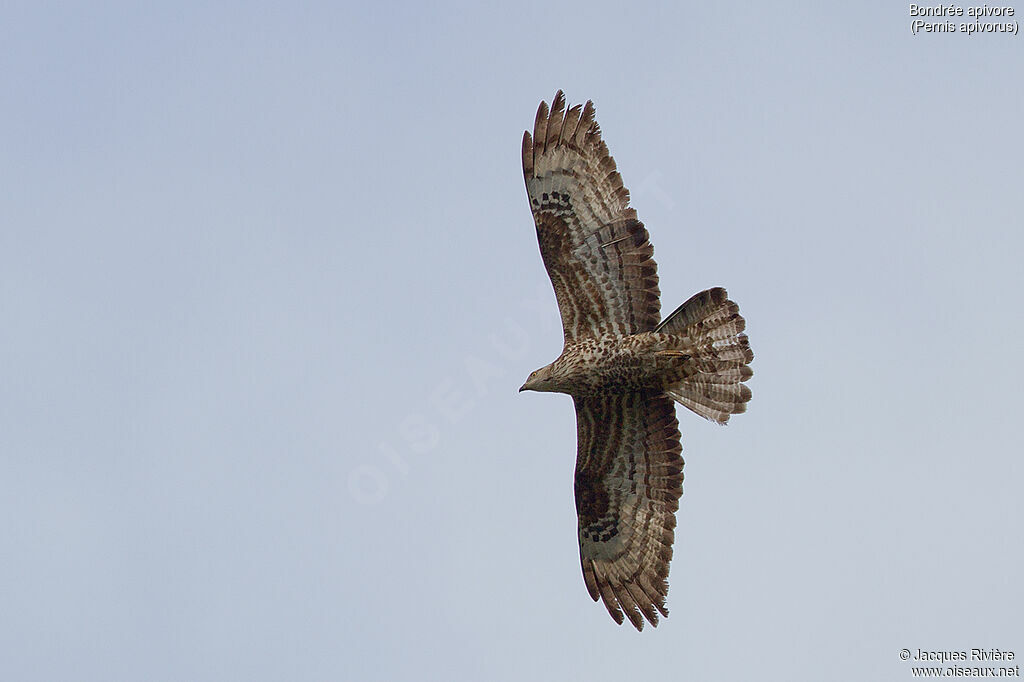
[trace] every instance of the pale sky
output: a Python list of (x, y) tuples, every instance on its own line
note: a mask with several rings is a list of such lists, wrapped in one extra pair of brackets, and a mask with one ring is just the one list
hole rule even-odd
[[(7, 3), (0, 12), (0, 515), (0, 678), (7, 680), (891, 680), (914, 679), (899, 650), (1009, 649), (1024, 658), (1021, 397), (1024, 38), (1003, 34), (912, 34), (908, 3), (859, 3), (195, 3)], [(721, 284), (740, 305), (755, 354), (750, 410), (721, 429), (679, 407), (686, 470), (668, 595), (669, 619), (641, 633), (617, 625), (588, 597), (580, 571), (572, 490), (576, 424), (568, 396), (516, 392), (528, 373), (558, 356), (562, 335), (526, 201), (519, 156), (522, 132), (560, 87), (572, 104), (589, 99), (655, 248), (666, 314), (697, 291)]]

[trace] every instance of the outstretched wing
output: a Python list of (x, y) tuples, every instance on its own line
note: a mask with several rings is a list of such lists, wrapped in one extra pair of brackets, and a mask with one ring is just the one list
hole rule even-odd
[(673, 401), (662, 394), (626, 393), (575, 398), (578, 438), (575, 489), (581, 562), (586, 587), (594, 600), (602, 599), (615, 622), (622, 624), (624, 614), (639, 631), (644, 625), (643, 617), (657, 626), (658, 612), (667, 617), (665, 603), (668, 587), (667, 580), (679, 499), (682, 493), (683, 465), (678, 427)]
[(607, 334), (626, 335), (652, 330), (660, 320), (658, 277), (648, 233), (629, 204), (629, 196), (594, 119), (594, 106), (589, 100), (583, 108), (578, 105), (566, 110), (562, 91), (557, 92), (550, 109), (543, 101), (539, 107), (532, 136), (525, 131), (523, 142), (523, 166), (526, 186), (537, 230), (542, 256), (557, 297), (566, 342)]

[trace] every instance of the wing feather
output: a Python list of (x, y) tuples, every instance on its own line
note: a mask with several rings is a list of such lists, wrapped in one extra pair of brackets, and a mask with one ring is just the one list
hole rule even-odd
[(524, 135), (522, 156), (525, 181), (543, 258), (558, 301), (566, 342), (607, 334), (624, 335), (653, 330), (661, 318), (657, 270), (648, 233), (629, 204), (629, 196), (596, 123), (592, 101), (566, 109), (564, 96), (559, 90), (550, 107), (543, 101), (538, 108), (532, 138), (528, 130)]
[(612, 618), (621, 624), (626, 617), (638, 630), (643, 628), (644, 619), (657, 626), (659, 612), (667, 617), (665, 602), (678, 504), (682, 491), (683, 469), (679, 432), (672, 400), (666, 396), (644, 393), (626, 393), (576, 397), (578, 440), (575, 491), (581, 561), (585, 584), (592, 599), (603, 601)]
[(566, 111), (561, 133), (559, 140), (559, 144), (568, 145), (575, 137), (578, 126), (580, 122), (580, 118), (582, 107), (581, 105), (574, 105)]

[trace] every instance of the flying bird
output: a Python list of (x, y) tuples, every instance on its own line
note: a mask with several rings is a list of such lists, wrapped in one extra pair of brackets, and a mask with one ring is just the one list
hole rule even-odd
[(683, 462), (674, 401), (714, 422), (725, 424), (732, 414), (743, 413), (752, 394), (744, 382), (751, 377), (752, 354), (738, 307), (721, 287), (701, 291), (661, 320), (657, 269), (648, 232), (629, 203), (629, 196), (596, 123), (593, 102), (566, 108), (563, 92), (557, 91), (550, 108), (541, 101), (532, 133), (524, 132), (522, 151), (524, 176), (542, 257), (554, 289), (564, 332), (563, 352), (554, 362), (531, 373), (520, 390), (568, 393), (575, 402), (578, 441), (574, 483), (582, 575), (591, 598), (602, 600), (612, 618), (621, 625), (626, 617), (638, 631), (669, 614), (665, 604), (678, 501), (682, 494)]

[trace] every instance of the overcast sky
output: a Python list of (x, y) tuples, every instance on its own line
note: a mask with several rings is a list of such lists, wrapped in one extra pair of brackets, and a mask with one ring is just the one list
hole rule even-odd
[[(1024, 657), (1021, 414), (1024, 38), (1011, 35), (917, 34), (905, 3), (577, 3), (6, 3), (0, 13), (0, 670), (3, 680), (912, 680), (899, 651), (999, 649)], [(669, 619), (641, 633), (617, 625), (588, 597), (580, 572), (572, 491), (576, 423), (568, 396), (516, 392), (529, 372), (553, 360), (562, 348), (558, 314), (536, 243), (519, 164), (522, 132), (560, 87), (572, 104), (593, 98), (605, 137), (654, 244), (666, 313), (697, 291), (721, 284), (742, 307), (755, 356), (750, 409), (722, 429), (678, 408), (687, 469), (670, 580)]]

